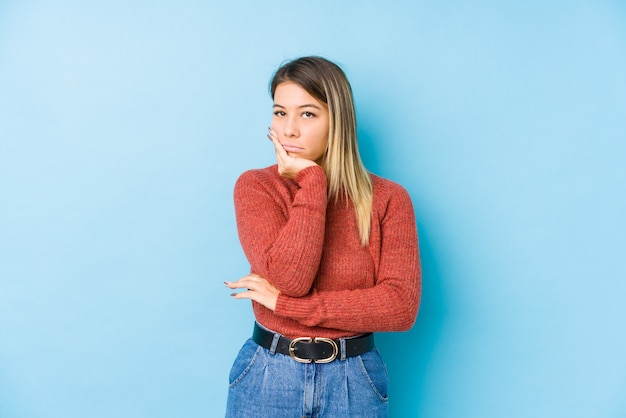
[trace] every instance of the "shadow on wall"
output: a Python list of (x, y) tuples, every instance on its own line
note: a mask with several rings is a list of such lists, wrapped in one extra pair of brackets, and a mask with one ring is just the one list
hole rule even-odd
[(429, 383), (426, 378), (431, 374), (429, 370), (430, 360), (434, 355), (437, 348), (445, 317), (445, 302), (446, 298), (440, 278), (436, 252), (429, 239), (428, 230), (419, 224), (418, 218), (420, 254), (422, 266), (422, 298), (417, 320), (412, 329), (404, 333), (383, 333), (377, 335), (377, 344), (386, 363), (390, 377), (390, 417), (415, 417), (419, 416), (420, 401), (428, 391)]

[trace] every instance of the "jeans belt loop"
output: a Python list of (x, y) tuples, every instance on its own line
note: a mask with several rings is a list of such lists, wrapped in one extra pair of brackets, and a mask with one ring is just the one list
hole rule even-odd
[(347, 357), (346, 354), (346, 340), (345, 338), (341, 338), (339, 339), (340, 345), (340, 359), (341, 361), (345, 361)]
[(279, 340), (281, 336), (279, 333), (274, 333), (273, 336), (272, 343), (270, 347), (270, 354), (273, 355), (277, 352), (276, 351), (278, 344)]

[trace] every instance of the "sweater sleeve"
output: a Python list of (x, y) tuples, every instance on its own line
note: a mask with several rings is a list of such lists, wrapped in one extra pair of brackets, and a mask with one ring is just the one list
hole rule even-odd
[(235, 185), (234, 198), (239, 238), (245, 254), (251, 266), (251, 271), (265, 278), (280, 290), (281, 294), (294, 297), (303, 296), (309, 292), (319, 267), (323, 246), (327, 196), (327, 182), (323, 169), (318, 166), (303, 169), (294, 180), (298, 186), (292, 200), (285, 188), (278, 190), (281, 179), (260, 175), (258, 171), (249, 171), (242, 174)]
[(414, 324), (419, 306), (421, 291), (421, 273), (415, 217), (410, 197), (404, 189), (400, 188), (390, 200), (381, 223), (381, 240), (380, 263), (376, 278), (376, 283), (373, 287), (362, 289), (324, 291), (313, 289), (306, 296), (295, 298), (281, 293), (278, 298), (275, 314), (294, 319), (306, 326), (314, 326), (338, 329), (354, 332), (379, 332), (408, 330)]

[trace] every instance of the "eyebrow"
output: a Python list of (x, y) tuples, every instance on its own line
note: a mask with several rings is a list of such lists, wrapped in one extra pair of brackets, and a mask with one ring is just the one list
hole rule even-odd
[[(310, 107), (321, 110), (321, 108), (319, 105), (313, 104), (305, 104), (297, 107), (298, 109)], [(279, 104), (274, 103), (273, 107), (285, 108), (286, 107)]]

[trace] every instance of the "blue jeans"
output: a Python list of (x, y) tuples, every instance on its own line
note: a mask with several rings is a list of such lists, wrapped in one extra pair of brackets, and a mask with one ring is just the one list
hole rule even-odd
[(285, 355), (271, 351), (258, 345), (249, 339), (243, 346), (233, 364), (229, 378), (229, 388), (226, 412), (226, 418), (241, 418), (350, 417), (388, 417), (388, 401), (387, 397), (388, 379), (387, 370), (377, 349), (358, 356), (338, 359), (328, 364), (300, 363)]

